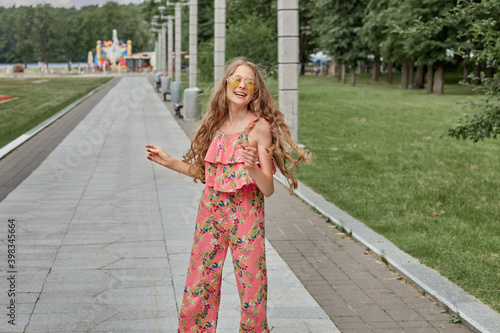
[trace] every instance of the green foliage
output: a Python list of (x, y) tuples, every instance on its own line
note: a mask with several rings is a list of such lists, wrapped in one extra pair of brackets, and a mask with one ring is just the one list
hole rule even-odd
[(314, 19), (313, 13), (314, 5), (314, 0), (299, 0), (299, 29), (300, 37), (299, 56), (299, 60), (303, 69), (310, 61), (310, 54), (316, 52), (318, 48), (317, 41), (317, 31), (313, 29), (311, 24)]
[(460, 313), (458, 311), (452, 315), (449, 321), (450, 323), (454, 323), (456, 324), (461, 323)]
[(367, 53), (367, 48), (360, 35), (364, 13), (368, 0), (355, 0), (351, 1), (333, 0), (317, 0), (313, 8), (313, 13), (314, 19), (313, 26), (318, 35), (318, 45), (330, 55), (337, 63), (355, 66), (358, 60), (366, 59)]
[(277, 64), (277, 1), (256, 0), (252, 1), (252, 5), (248, 6), (248, 0), (234, 0), (227, 3), (227, 14), (226, 18), (227, 22), (226, 41), (226, 59), (230, 59), (234, 57), (243, 56), (260, 65), (271, 72)]
[(206, 41), (200, 42), (198, 49), (198, 60), (199, 76), (201, 81), (209, 82), (213, 82), (214, 60), (214, 44), (213, 38)]
[(20, 7), (15, 13), (14, 29), (15, 37), (15, 43), (16, 53), (21, 56), (25, 64), (32, 59), (35, 51), (36, 39), (34, 26), (31, 24), (26, 24), (26, 22), (34, 22), (34, 8), (30, 7)]
[[(432, 65), (441, 64), (453, 61), (453, 58), (447, 55), (446, 49), (453, 49), (457, 47), (456, 36), (456, 28), (452, 25), (445, 25), (429, 31), (427, 35), (417, 34), (403, 34), (405, 41), (404, 46), (406, 54), (410, 55), (410, 58), (414, 59), (417, 65)], [(415, 21), (420, 21), (426, 24), (430, 21), (448, 11), (456, 4), (456, 0), (427, 0), (423, 1), (417, 0), (405, 0), (406, 7), (403, 10), (411, 13), (406, 21), (413, 26)]]
[(44, 62), (49, 63), (49, 52), (55, 49), (58, 37), (55, 27), (55, 22), (57, 9), (52, 8), (48, 3), (43, 5), (38, 5), (34, 10), (33, 20), (28, 22), (32, 24), (26, 24), (31, 26), (34, 36), (38, 43), (36, 43), (36, 48), (41, 55)]
[(15, 40), (16, 42), (13, 26), (14, 28), (15, 16), (15, 8), (11, 7), (7, 8), (3, 7), (0, 7), (0, 63), (10, 63), (14, 62), (19, 61), (20, 57), (15, 47)]
[[(472, 116), (465, 114), (457, 127), (448, 129), (448, 135), (457, 139), (470, 139), (475, 143), (481, 140), (493, 138), (497, 138), (500, 133), (500, 74), (495, 74), (493, 78), (487, 78), (485, 74), (481, 72), (481, 80), (483, 83), (483, 90), (488, 96), (484, 98), (479, 98), (478, 101), (470, 101), (462, 105), (462, 107), (476, 112)], [(475, 78), (472, 74), (470, 78)]]
[(257, 16), (249, 15), (240, 18), (236, 24), (229, 24), (226, 35), (226, 58), (229, 59), (240, 56), (244, 56), (254, 62), (259, 64), (269, 72), (276, 71), (275, 68), (277, 64), (277, 40), (276, 23), (271, 20), (263, 20)]
[(432, 65), (453, 61), (446, 53), (446, 50), (456, 47), (456, 32), (452, 26), (445, 25), (432, 30), (428, 30), (426, 34), (409, 33), (417, 21), (424, 25), (453, 7), (457, 0), (370, 0), (366, 8), (360, 35), (366, 42), (371, 52), (375, 54), (379, 53), (386, 59), (390, 59), (399, 65), (405, 61), (412, 60), (418, 65)]
[[(381, 56), (381, 45), (392, 28), (389, 25), (385, 15), (387, 9), (389, 4), (389, 0), (370, 0), (367, 4), (363, 20), (363, 24), (359, 31), (361, 38), (370, 52), (377, 56)], [(387, 54), (386, 60), (389, 58), (389, 54)]]
[(143, 20), (142, 5), (120, 5), (114, 2), (109, 2), (101, 7), (95, 6), (85, 6), (80, 9), (53, 7), (51, 5), (25, 6), (6, 8), (0, 7), (0, 62), (12, 63), (21, 61), (25, 63), (42, 60), (46, 62), (53, 61), (86, 61), (88, 52), (91, 51), (95, 52), (96, 40), (110, 40), (112, 36), (112, 30), (117, 28), (118, 38), (124, 41), (133, 40), (133, 50), (145, 50), (152, 49), (152, 36), (148, 30), (148, 23)]
[(426, 22), (418, 22), (413, 29), (414, 35), (428, 36), (434, 31), (450, 26), (456, 29), (459, 42), (456, 53), (463, 58), (487, 70), (490, 73), (481, 72), (478, 77), (470, 76), (471, 81), (480, 82), (481, 86), (475, 89), (485, 96), (473, 102), (464, 103), (463, 107), (474, 112), (472, 116), (465, 114), (457, 127), (448, 129), (448, 135), (457, 139), (469, 139), (475, 142), (489, 138), (496, 138), (500, 132), (500, 74), (494, 74), (500, 63), (500, 46), (498, 42), (500, 35), (500, 0), (492, 0), (470, 1), (460, 0), (457, 5), (440, 16)]

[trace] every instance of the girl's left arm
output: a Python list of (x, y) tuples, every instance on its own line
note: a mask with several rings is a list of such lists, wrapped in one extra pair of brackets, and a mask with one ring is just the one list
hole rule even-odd
[[(260, 119), (250, 133), (251, 137), (249, 138), (251, 146), (246, 148), (241, 154), (245, 161), (244, 166), (248, 171), (263, 194), (267, 197), (271, 196), (274, 192), (273, 173), (273, 163), (271, 158), (267, 154), (267, 148), (271, 146), (272, 142), (271, 132), (269, 123), (265, 119)], [(261, 166), (257, 165), (257, 157)]]

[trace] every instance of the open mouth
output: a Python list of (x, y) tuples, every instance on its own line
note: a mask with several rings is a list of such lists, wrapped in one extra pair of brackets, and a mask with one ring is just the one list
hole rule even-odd
[(234, 92), (235, 95), (242, 97), (246, 97), (248, 95), (242, 92), (236, 91), (238, 92)]

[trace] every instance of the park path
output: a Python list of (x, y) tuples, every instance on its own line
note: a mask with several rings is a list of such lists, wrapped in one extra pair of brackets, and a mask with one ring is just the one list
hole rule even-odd
[[(39, 165), (36, 169), (0, 202), (0, 216), (2, 221), (0, 255), (4, 260), (0, 285), (3, 312), (0, 332), (52, 333), (59, 332), (175, 332), (194, 229), (194, 223), (202, 185), (147, 161), (144, 145), (150, 143), (162, 145), (174, 156), (180, 158), (189, 145), (189, 140), (145, 77), (124, 77), (110, 89), (85, 117)], [(268, 241), (267, 246), (269, 284), (269, 322), (272, 332), (338, 332), (335, 325), (282, 258)], [(238, 296), (231, 265), (225, 265), (223, 291), (218, 332), (237, 332), (239, 319)], [(15, 235), (15, 263), (7, 268), (7, 235)], [(8, 323), (8, 303), (15, 300), (15, 326)], [(7, 295), (8, 288), (15, 289), (15, 295)], [(6, 157), (15, 158), (16, 150)], [(8, 220), (15, 220), (8, 228)], [(36, 142), (37, 135), (29, 141)]]

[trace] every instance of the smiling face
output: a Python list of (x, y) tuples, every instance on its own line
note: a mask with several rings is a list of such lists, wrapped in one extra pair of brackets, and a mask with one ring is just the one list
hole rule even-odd
[(243, 107), (247, 107), (252, 100), (253, 96), (253, 92), (248, 89), (246, 85), (246, 80), (251, 80), (255, 82), (255, 75), (252, 68), (246, 65), (239, 65), (236, 69), (231, 75), (233, 77), (237, 77), (242, 78), (238, 85), (233, 88), (228, 84), (226, 82), (226, 89), (227, 97), (230, 107), (235, 107), (239, 108)]

